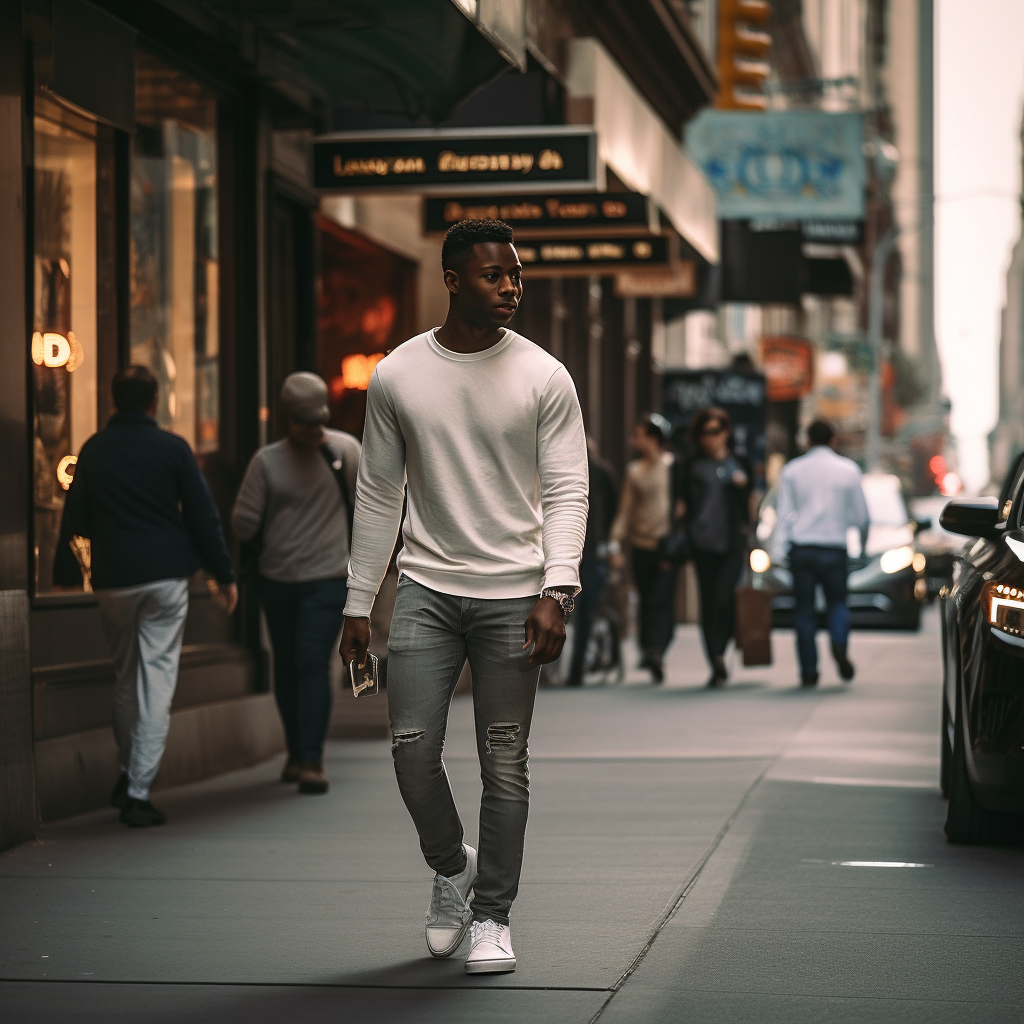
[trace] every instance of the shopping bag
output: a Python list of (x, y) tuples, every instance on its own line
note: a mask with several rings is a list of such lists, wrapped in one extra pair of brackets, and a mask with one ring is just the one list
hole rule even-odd
[(755, 589), (749, 585), (736, 587), (735, 594), (736, 620), (735, 631), (736, 646), (743, 651), (743, 666), (771, 665), (772, 661), (771, 638), (772, 612), (770, 594), (765, 591)]

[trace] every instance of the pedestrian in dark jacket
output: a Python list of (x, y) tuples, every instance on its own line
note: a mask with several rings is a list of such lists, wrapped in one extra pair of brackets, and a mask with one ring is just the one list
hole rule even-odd
[(581, 591), (575, 604), (575, 627), (572, 653), (566, 686), (582, 686), (587, 647), (608, 576), (609, 532), (617, 511), (618, 499), (614, 470), (608, 462), (599, 456), (594, 440), (588, 436), (587, 441), (589, 475), (588, 518), (580, 570)]
[(260, 535), (259, 591), (273, 649), (275, 696), (286, 736), (288, 755), (281, 781), (298, 784), (302, 793), (325, 793), (330, 785), (323, 766), (323, 748), (331, 710), (329, 658), (342, 626), (350, 548), (350, 525), (361, 446), (349, 433), (324, 428), (330, 417), (327, 385), (317, 374), (301, 371), (287, 376), (280, 396), (287, 423), (287, 436), (258, 450), (248, 466), (232, 515), (234, 530), (245, 541)]
[(746, 558), (751, 478), (749, 465), (732, 450), (732, 422), (727, 412), (711, 406), (696, 412), (690, 424), (691, 456), (677, 463), (675, 473), (676, 516), (683, 519), (699, 583), (702, 632), (707, 658), (712, 671), (707, 686), (715, 687), (724, 684), (729, 674), (723, 657), (734, 630), (735, 616), (734, 592)]
[(83, 575), (72, 548), (73, 537), (89, 539), (91, 578), (115, 665), (114, 724), (121, 775), (111, 797), (125, 824), (135, 827), (163, 824), (167, 819), (148, 799), (165, 747), (188, 606), (188, 577), (203, 567), (213, 574), (219, 587), (219, 596), (229, 615), (237, 604), (237, 589), (217, 510), (187, 441), (157, 427), (157, 381), (146, 367), (131, 366), (116, 373), (111, 390), (117, 414), (82, 447), (66, 499), (54, 567), (54, 581), (60, 587), (82, 587)]

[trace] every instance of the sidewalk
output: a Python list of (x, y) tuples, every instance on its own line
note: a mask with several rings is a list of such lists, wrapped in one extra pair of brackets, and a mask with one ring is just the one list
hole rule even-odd
[[(701, 688), (705, 673), (695, 629), (684, 627), (672, 650), (668, 687), (652, 688), (633, 672), (623, 687), (541, 691), (531, 746), (533, 800), (523, 881), (511, 924), (520, 968), (512, 975), (466, 977), (460, 954), (441, 962), (427, 956), (421, 930), (431, 882), (395, 784), (387, 741), (334, 743), (327, 754), (332, 790), (326, 797), (303, 797), (277, 782), (278, 762), (160, 795), (171, 822), (166, 828), (132, 832), (120, 827), (112, 809), (46, 827), (38, 841), (0, 857), (0, 898), (6, 911), (0, 942), (0, 997), (7, 1021), (83, 1021), (354, 1022), (589, 1022), (607, 1004), (608, 1019), (644, 1020), (644, 988), (631, 973), (707, 860), (719, 846), (762, 777), (782, 783), (845, 781), (844, 786), (872, 784), (927, 799), (928, 828), (942, 824), (935, 792), (938, 697), (926, 707), (909, 692), (889, 693), (913, 665), (936, 669), (934, 622), (924, 636), (858, 635), (853, 643), (864, 678), (850, 690), (826, 677), (819, 692), (795, 690), (790, 633), (776, 634), (776, 667), (742, 671), (724, 694)], [(469, 699), (454, 703), (446, 762), (472, 843), (479, 786)], [(662, 962), (659, 992), (676, 967)], [(680, 1019), (668, 1005), (649, 1019)], [(628, 993), (631, 1013), (612, 1015)], [(854, 791), (818, 785), (817, 794)], [(827, 818), (831, 802), (815, 804)]]

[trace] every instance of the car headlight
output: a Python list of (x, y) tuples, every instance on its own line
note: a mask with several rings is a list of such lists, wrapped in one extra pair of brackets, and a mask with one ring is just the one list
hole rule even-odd
[(913, 548), (909, 545), (899, 547), (885, 551), (880, 558), (880, 566), (883, 572), (890, 574), (898, 572), (912, 565), (915, 553)]
[(1014, 637), (1021, 637), (1024, 633), (1024, 588), (1015, 588), (1008, 585), (987, 582), (983, 589), (983, 602), (988, 614), (989, 624), (996, 630)]
[(764, 549), (756, 548), (750, 552), (749, 558), (749, 562), (751, 570), (756, 573), (765, 573), (771, 566), (771, 560), (769, 554)]
[(912, 564), (916, 572), (921, 573), (925, 571), (927, 564), (926, 556), (923, 553), (919, 552), (913, 556)]

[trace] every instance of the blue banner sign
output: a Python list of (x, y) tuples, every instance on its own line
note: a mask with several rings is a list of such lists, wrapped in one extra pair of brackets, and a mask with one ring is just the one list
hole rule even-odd
[(858, 114), (811, 111), (746, 112), (705, 110), (687, 127), (686, 145), (716, 191), (719, 219), (860, 220), (864, 215), (865, 166), (862, 117)]

